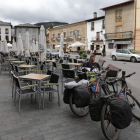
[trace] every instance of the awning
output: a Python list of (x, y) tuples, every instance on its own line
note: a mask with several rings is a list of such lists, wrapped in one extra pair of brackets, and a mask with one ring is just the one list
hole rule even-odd
[(132, 44), (132, 42), (130, 41), (115, 41), (115, 44)]

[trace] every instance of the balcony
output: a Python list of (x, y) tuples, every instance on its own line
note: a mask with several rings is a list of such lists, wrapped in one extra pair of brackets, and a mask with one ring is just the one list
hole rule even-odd
[(55, 42), (55, 38), (51, 38), (51, 41)]
[(76, 40), (81, 40), (81, 35), (77, 35), (76, 38)]
[(57, 37), (56, 40), (59, 41), (60, 41), (60, 37)]
[(91, 38), (91, 42), (102, 42), (103, 40), (104, 39), (99, 36), (95, 36)]
[(132, 39), (133, 33), (132, 31), (129, 31), (125, 32), (120, 32), (112, 33), (108, 33), (104, 35), (105, 37), (105, 39)]

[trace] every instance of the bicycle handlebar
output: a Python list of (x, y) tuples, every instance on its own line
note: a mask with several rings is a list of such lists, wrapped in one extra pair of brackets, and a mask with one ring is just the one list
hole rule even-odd
[(122, 76), (121, 78), (117, 79), (107, 82), (109, 84), (114, 84), (118, 81), (120, 81), (124, 80), (124, 79), (129, 77), (133, 75), (134, 74), (136, 74), (136, 72), (134, 72), (126, 76)]

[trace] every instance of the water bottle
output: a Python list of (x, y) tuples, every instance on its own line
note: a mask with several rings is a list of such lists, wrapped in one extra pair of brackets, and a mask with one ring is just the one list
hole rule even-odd
[(124, 96), (124, 94), (122, 93), (120, 93), (119, 98), (124, 99), (125, 99)]
[(95, 83), (92, 89), (92, 92), (95, 92), (96, 90), (96, 83)]

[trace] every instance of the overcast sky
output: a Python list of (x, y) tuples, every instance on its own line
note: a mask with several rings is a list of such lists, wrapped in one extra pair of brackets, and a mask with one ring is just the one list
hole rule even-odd
[(87, 19), (91, 19), (93, 16), (93, 12), (97, 12), (97, 16), (103, 16), (104, 12), (98, 9), (108, 6), (122, 2), (126, 1), (128, 0), (0, 0), (0, 20), (8, 22), (10, 22), (14, 25), (25, 23), (31, 23), (44, 22), (51, 21), (49, 22), (55, 21), (72, 23), (85, 20)]

